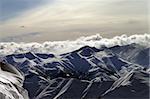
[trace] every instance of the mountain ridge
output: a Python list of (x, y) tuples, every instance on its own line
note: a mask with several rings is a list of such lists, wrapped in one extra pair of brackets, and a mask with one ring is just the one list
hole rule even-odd
[[(28, 91), (30, 99), (52, 99), (56, 97), (62, 98), (68, 91), (74, 82), (83, 83), (87, 83), (83, 86), (87, 86), (83, 90), (81, 86), (82, 91), (82, 95), (77, 94), (80, 95), (74, 98), (78, 99), (82, 98), (89, 99), (87, 97), (94, 83), (98, 83), (101, 84), (105, 82), (112, 82), (111, 85), (106, 88), (103, 92), (99, 94), (95, 94), (95, 98), (102, 97), (108, 99), (113, 96), (113, 94), (109, 94), (114, 92), (117, 98), (116, 92), (125, 92), (123, 86), (126, 86), (132, 89), (133, 86), (127, 86), (133, 83), (132, 81), (137, 77), (132, 75), (137, 75), (138, 79), (141, 79), (136, 81), (141, 85), (142, 83), (144, 88), (149, 88), (147, 78), (148, 80), (148, 76), (143, 75), (149, 75), (148, 69), (149, 69), (148, 61), (149, 56), (149, 48), (145, 47), (135, 44), (130, 45), (109, 47), (103, 47), (99, 49), (94, 47), (86, 46), (74, 51), (65, 54), (55, 55), (56, 54), (36, 53), (31, 52), (25, 53), (8, 55), (2, 58), (3, 62), (10, 64), (22, 71), (25, 76), (24, 87)], [(138, 98), (137, 94), (130, 94), (127, 98)], [(139, 57), (143, 56), (144, 52), (144, 57), (148, 57), (143, 62)], [(146, 98), (148, 98), (148, 93), (146, 89)], [(125, 98), (127, 97), (122, 93), (123, 94), (121, 98)], [(117, 91), (119, 87), (121, 91)], [(56, 93), (55, 96), (52, 92)], [(77, 79), (77, 82), (73, 80)], [(36, 94), (30, 94), (34, 92)], [(107, 93), (105, 97), (104, 93)], [(143, 76), (140, 77), (141, 73)], [(135, 86), (137, 84), (132, 84)], [(128, 58), (124, 56), (130, 57)], [(73, 91), (74, 89), (70, 89)], [(99, 89), (96, 90), (99, 91)], [(142, 95), (141, 98), (142, 99)]]

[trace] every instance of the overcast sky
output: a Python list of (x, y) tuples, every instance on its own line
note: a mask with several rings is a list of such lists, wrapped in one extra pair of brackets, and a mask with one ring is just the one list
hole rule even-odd
[(40, 42), (50, 40), (50, 41), (57, 40), (73, 40), (80, 36), (84, 36), (96, 34), (98, 33), (105, 37), (112, 37), (116, 35), (126, 34), (130, 35), (131, 34), (141, 34), (148, 33), (148, 8), (149, 0), (0, 0), (0, 41), (14, 41), (18, 42), (22, 41), (27, 42), (35, 41)]

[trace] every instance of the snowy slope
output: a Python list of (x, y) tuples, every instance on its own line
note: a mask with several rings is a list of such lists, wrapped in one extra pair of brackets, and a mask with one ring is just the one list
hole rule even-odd
[(8, 64), (1, 62), (0, 63), (0, 99), (29, 99), (28, 96), (28, 94), (26, 90), (22, 87), (23, 85), (24, 80), (24, 76), (14, 67)]

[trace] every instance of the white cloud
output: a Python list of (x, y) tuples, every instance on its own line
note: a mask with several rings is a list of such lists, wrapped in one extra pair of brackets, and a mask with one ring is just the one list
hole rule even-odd
[(87, 37), (81, 37), (78, 39), (74, 41), (68, 41), (70, 40), (64, 41), (55, 41), (51, 42), (49, 41), (42, 43), (16, 43), (12, 42), (6, 43), (0, 43), (0, 55), (6, 55), (16, 53), (20, 53), (31, 52), (48, 53), (61, 54), (73, 51), (78, 49), (82, 47), (87, 45), (93, 47), (100, 48), (101, 46), (112, 47), (117, 45), (124, 46), (122, 45), (127, 45), (133, 43), (139, 44), (148, 47), (150, 47), (150, 34), (136, 35), (129, 36), (129, 37), (125, 35), (119, 36), (117, 36), (111, 39), (104, 38), (101, 36), (97, 34), (98, 35), (95, 35)]

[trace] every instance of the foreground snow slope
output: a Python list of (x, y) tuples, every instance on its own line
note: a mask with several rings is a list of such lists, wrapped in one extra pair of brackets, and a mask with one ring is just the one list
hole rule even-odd
[(0, 62), (0, 99), (28, 99), (28, 94), (26, 90), (22, 87), (23, 85), (24, 78), (22, 74), (14, 67), (8, 64), (6, 64), (2, 62)]

